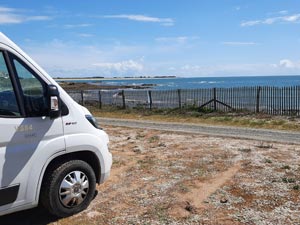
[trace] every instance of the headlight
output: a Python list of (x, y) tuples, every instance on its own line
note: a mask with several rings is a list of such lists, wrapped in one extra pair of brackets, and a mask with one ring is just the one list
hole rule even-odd
[(98, 123), (96, 119), (94, 119), (96, 118), (91, 115), (85, 115), (86, 119), (96, 128), (99, 129), (103, 129), (101, 128), (100, 128)]

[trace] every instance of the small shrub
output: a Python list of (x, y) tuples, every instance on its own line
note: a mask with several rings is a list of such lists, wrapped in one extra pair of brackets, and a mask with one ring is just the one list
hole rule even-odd
[(248, 153), (252, 151), (251, 148), (239, 148), (238, 151)]
[(264, 144), (262, 141), (260, 144), (256, 146), (257, 148), (268, 149), (273, 148), (273, 145), (271, 144)]
[(287, 170), (291, 169), (289, 165), (284, 165), (286, 166), (281, 167), (281, 169), (287, 169)]
[(183, 193), (188, 193), (190, 190), (187, 186), (182, 183), (180, 183), (178, 187), (180, 192)]
[(160, 137), (156, 135), (149, 138), (149, 143), (153, 143), (158, 142), (160, 138), (158, 138)]
[(289, 178), (285, 177), (283, 178), (282, 179), (283, 183), (295, 183), (295, 179), (293, 178)]
[(265, 159), (265, 163), (267, 163), (271, 164), (273, 162), (269, 159)]
[(298, 190), (296, 191), (300, 190), (300, 186), (299, 185), (295, 185), (294, 187), (293, 185), (293, 190)]
[(142, 139), (146, 136), (145, 135), (141, 133), (137, 133), (136, 138), (137, 139)]

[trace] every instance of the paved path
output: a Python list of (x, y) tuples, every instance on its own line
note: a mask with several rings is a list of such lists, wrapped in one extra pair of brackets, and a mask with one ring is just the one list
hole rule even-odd
[(265, 141), (280, 142), (285, 143), (296, 144), (300, 144), (300, 132), (293, 132), (272, 130), (260, 129), (243, 128), (235, 127), (219, 126), (203, 125), (198, 125), (183, 123), (175, 123), (152, 121), (131, 120), (108, 118), (97, 118), (101, 126), (105, 128), (105, 125), (119, 126), (126, 127), (134, 128), (151, 129), (167, 131), (171, 131), (201, 134), (206, 135), (229, 137), (249, 139)]

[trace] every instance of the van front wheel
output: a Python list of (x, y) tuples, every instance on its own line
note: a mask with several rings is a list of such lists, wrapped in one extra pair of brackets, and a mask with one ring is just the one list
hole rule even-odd
[(83, 161), (79, 160), (71, 160), (60, 165), (56, 166), (47, 173), (42, 185), (41, 196), (41, 202), (45, 208), (49, 210), (50, 213), (55, 215), (59, 217), (64, 217), (72, 215), (81, 211), (87, 208), (94, 196), (95, 192), (96, 181), (95, 174), (93, 170), (89, 164)]

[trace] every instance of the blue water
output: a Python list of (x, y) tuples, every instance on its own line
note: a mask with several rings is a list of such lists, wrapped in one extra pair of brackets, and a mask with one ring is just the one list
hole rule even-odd
[(102, 85), (133, 85), (152, 84), (156, 84), (153, 89), (167, 90), (165, 89), (193, 89), (202, 88), (225, 87), (233, 87), (256, 86), (272, 86), (276, 87), (291, 86), (300, 86), (300, 75), (297, 76), (267, 76), (245, 77), (207, 77), (185, 78), (172, 78), (150, 79), (124, 79), (98, 80), (82, 80), (78, 81), (74, 80), (74, 82), (81, 82), (92, 83), (96, 84), (99, 83)]

